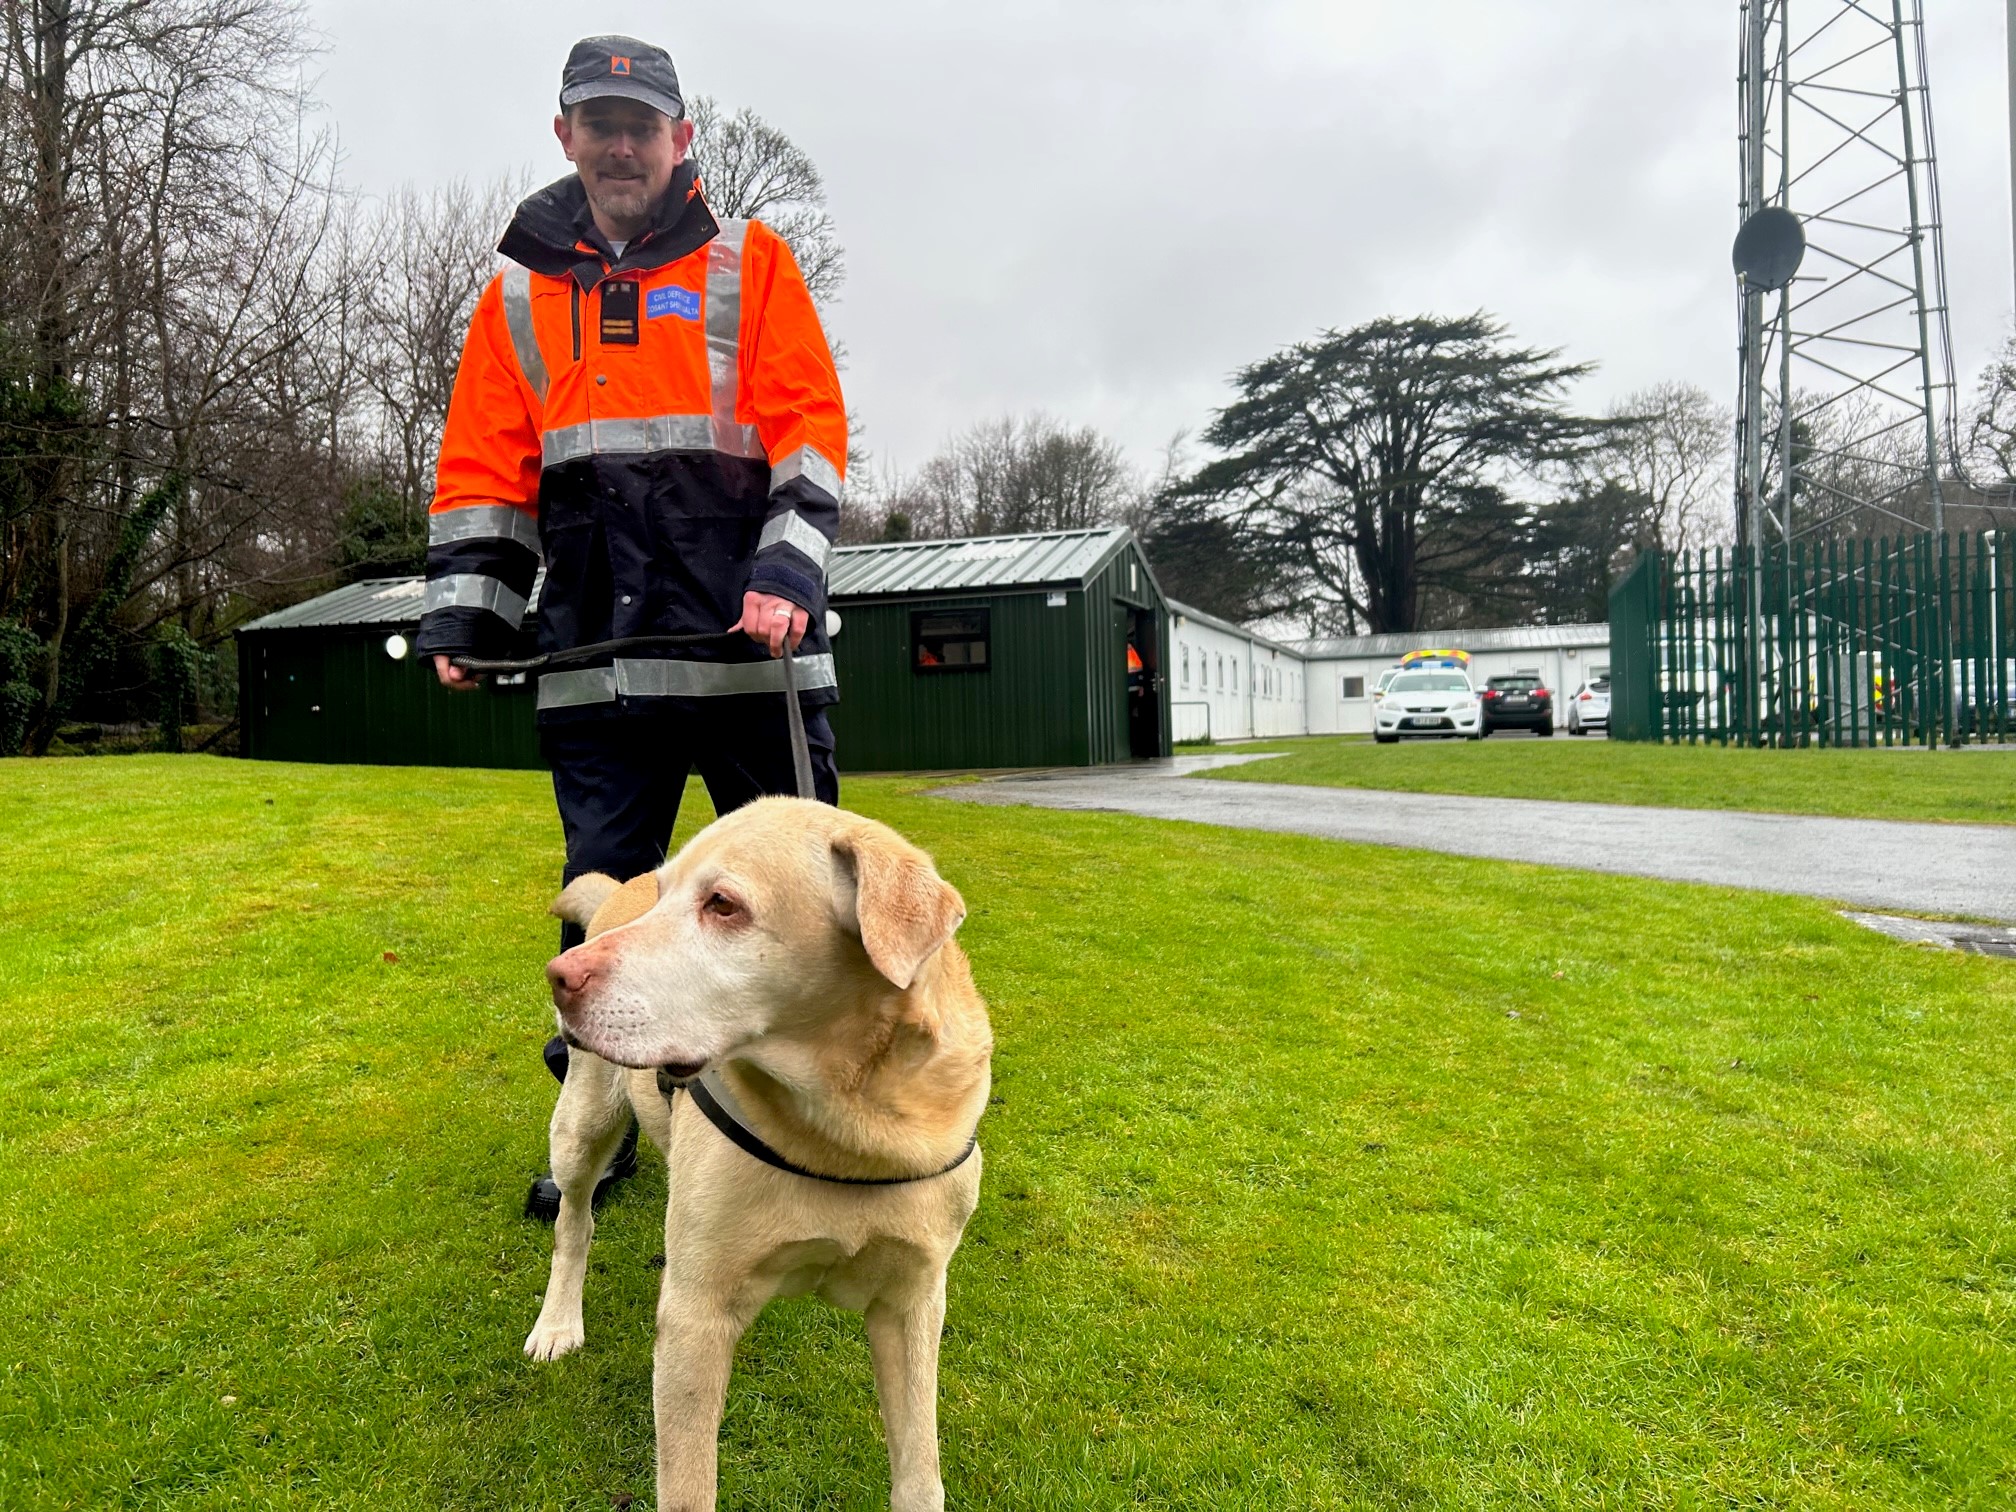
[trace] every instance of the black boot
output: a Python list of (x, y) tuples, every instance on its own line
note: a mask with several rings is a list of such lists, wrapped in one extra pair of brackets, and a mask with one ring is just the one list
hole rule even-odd
[[(633, 1117), (622, 1141), (596, 1185), (591, 1200), (592, 1208), (598, 1210), (604, 1199), (617, 1183), (633, 1175), (637, 1168), (638, 1125)], [(535, 1179), (528, 1191), (524, 1211), (526, 1217), (550, 1224), (558, 1219), (562, 1191), (548, 1172)]]

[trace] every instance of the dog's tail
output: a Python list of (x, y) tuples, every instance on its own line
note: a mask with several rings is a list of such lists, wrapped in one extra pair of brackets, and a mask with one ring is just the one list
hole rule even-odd
[(614, 878), (598, 872), (586, 874), (570, 882), (549, 908), (549, 914), (586, 929), (599, 909), (622, 885)]
[(552, 914), (583, 927), (589, 938), (631, 922), (648, 912), (660, 899), (656, 872), (648, 872), (621, 885), (606, 874), (592, 873), (581, 876), (567, 886), (548, 910)]

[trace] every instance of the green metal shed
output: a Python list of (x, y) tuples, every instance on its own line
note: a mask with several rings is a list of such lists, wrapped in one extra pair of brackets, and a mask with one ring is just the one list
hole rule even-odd
[[(842, 701), (832, 716), (843, 770), (903, 770), (1099, 764), (1169, 754), (1169, 607), (1130, 529), (1115, 527), (1014, 536), (918, 541), (837, 550), (829, 570), (829, 600), (844, 622), (834, 644)], [(1130, 647), (1141, 664), (1130, 671)]]
[(417, 577), (361, 581), (253, 621), (238, 630), (241, 750), (247, 757), (285, 761), (527, 768), (542, 767), (534, 725), (534, 690), (525, 682), (489, 685), (479, 692), (448, 692), (412, 658), (394, 659), (385, 648), (393, 635), (410, 642), (421, 616), (423, 581)]
[[(829, 600), (843, 622), (833, 645), (842, 698), (833, 715), (842, 772), (1096, 764), (1169, 754), (1168, 605), (1129, 529), (1118, 528), (840, 548), (829, 565)], [(540, 768), (532, 688), (524, 682), (451, 695), (409, 656), (399, 660), (386, 651), (393, 636), (410, 642), (419, 623), (423, 586), (417, 577), (359, 582), (251, 622), (239, 629), (241, 749), (258, 760)], [(537, 586), (522, 626), (529, 654)]]

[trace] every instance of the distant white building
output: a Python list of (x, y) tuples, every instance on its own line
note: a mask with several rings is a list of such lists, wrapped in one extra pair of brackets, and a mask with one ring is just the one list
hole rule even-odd
[(1292, 645), (1278, 642), (1174, 600), (1169, 600), (1171, 666), (1169, 670), (1170, 708), (1173, 738), (1179, 741), (1208, 737), (1217, 740), (1309, 734), (1307, 715), (1307, 678), (1302, 657)]
[(1373, 727), (1370, 696), (1379, 674), (1411, 650), (1453, 648), (1471, 653), (1471, 678), (1481, 687), (1490, 676), (1533, 674), (1554, 692), (1557, 723), (1565, 723), (1567, 700), (1583, 682), (1609, 671), (1608, 625), (1560, 625), (1388, 634), (1288, 642), (1277, 641), (1170, 599), (1170, 707), (1175, 740), (1267, 738), (1303, 734), (1370, 733)]

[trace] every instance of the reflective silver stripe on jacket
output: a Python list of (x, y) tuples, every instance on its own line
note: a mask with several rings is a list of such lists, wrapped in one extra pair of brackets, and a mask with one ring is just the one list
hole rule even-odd
[(542, 438), (542, 465), (549, 468), (590, 455), (639, 454), (666, 451), (707, 452), (715, 448), (715, 426), (712, 416), (702, 414), (592, 420), (546, 431)]
[(431, 512), (429, 516), (429, 546), (476, 539), (501, 539), (514, 541), (536, 552), (540, 551), (540, 539), (536, 517), (514, 506), (499, 504), (455, 507)]
[[(783, 691), (782, 662), (728, 664), (656, 659), (618, 659), (612, 667), (543, 674), (539, 680), (538, 707), (542, 709), (612, 702), (618, 695), (700, 697)], [(798, 658), (794, 666), (800, 690), (837, 687), (831, 653)]]
[(616, 681), (614, 668), (603, 667), (543, 674), (538, 680), (537, 708), (543, 709), (613, 702), (616, 695)]
[(712, 389), (713, 447), (729, 455), (766, 461), (754, 426), (739, 424), (735, 418), (739, 389), (739, 351), (741, 316), (742, 253), (748, 227), (746, 219), (721, 221), (717, 237), (708, 246), (708, 268), (705, 286), (705, 325)]
[(771, 465), (771, 489), (772, 493), (792, 479), (802, 476), (823, 490), (837, 502), (841, 497), (842, 483), (839, 473), (823, 455), (810, 446), (798, 448)]
[(536, 337), (531, 298), (531, 271), (515, 262), (506, 267), (501, 276), (502, 302), (508, 328), (522, 374), (543, 404), (548, 389), (548, 374)]
[(450, 607), (470, 607), (484, 609), (497, 614), (515, 627), (522, 618), (528, 603), (526, 596), (512, 592), (500, 579), (477, 573), (460, 573), (429, 580), (424, 587), (422, 615)]
[[(783, 691), (783, 664), (776, 660), (731, 664), (663, 659), (618, 659), (615, 664), (618, 691), (626, 696), (702, 697)], [(838, 686), (831, 653), (796, 658), (795, 665), (796, 683), (800, 691)]]
[(786, 511), (768, 521), (761, 532), (758, 543), (758, 552), (780, 543), (790, 545), (812, 561), (823, 576), (832, 544), (815, 528), (794, 511)]

